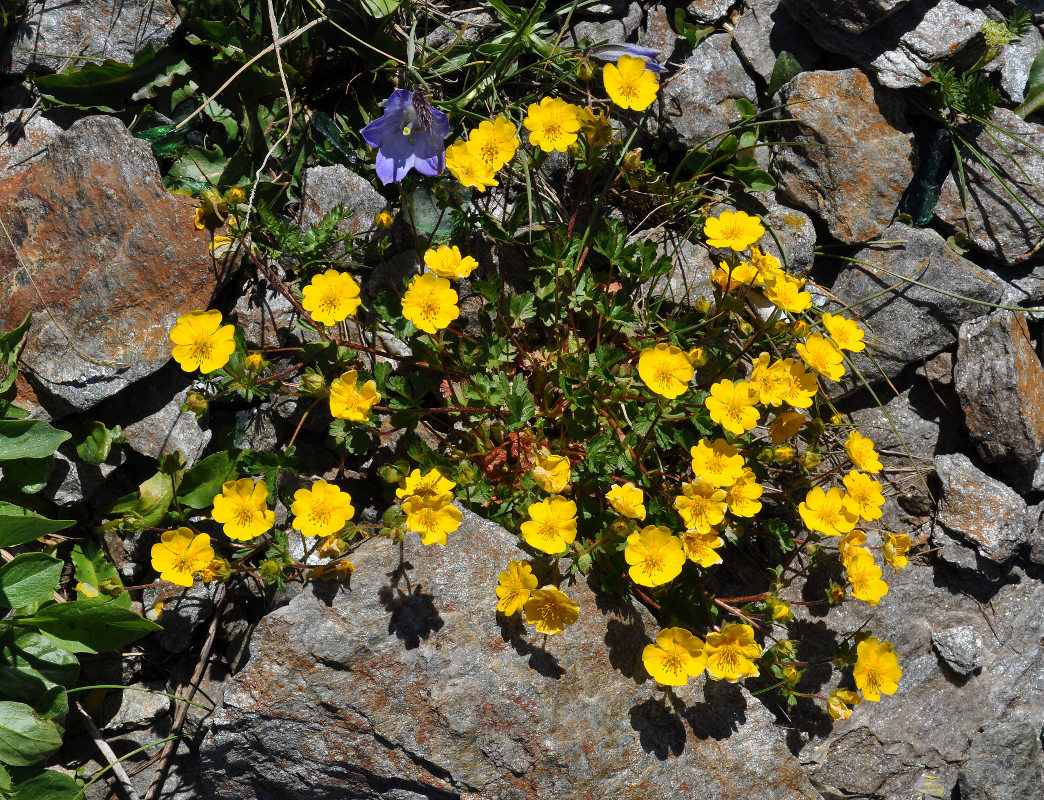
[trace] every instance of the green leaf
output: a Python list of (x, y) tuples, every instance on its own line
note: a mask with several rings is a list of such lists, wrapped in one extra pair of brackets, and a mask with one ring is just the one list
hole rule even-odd
[(15, 766), (25, 766), (41, 762), (58, 750), (62, 744), (62, 731), (55, 722), (41, 718), (30, 706), (23, 703), (8, 701), (0, 701), (0, 763)]
[(10, 774), (8, 772), (1, 764), (0, 766), (0, 792), (7, 793), (11, 788), (12, 783)]
[(226, 156), (220, 147), (216, 145), (208, 149), (201, 147), (190, 147), (173, 163), (164, 179), (165, 186), (169, 188), (177, 188), (203, 183), (209, 186), (219, 186), (222, 174), (230, 159)]
[(1024, 92), (1024, 101), (1014, 110), (1017, 115), (1024, 118), (1044, 105), (1044, 49), (1035, 58), (1031, 66)]
[(780, 88), (803, 71), (802, 66), (792, 54), (783, 50), (776, 59), (766, 91), (767, 97), (772, 98)]
[(180, 504), (195, 509), (209, 508), (213, 503), (214, 497), (220, 493), (223, 482), (235, 480), (239, 477), (234, 456), (230, 451), (225, 450), (209, 455), (192, 468), (186, 472), (179, 487), (177, 496)]
[[(74, 576), (78, 582), (99, 589), (104, 581), (113, 581), (122, 587), (122, 581), (116, 567), (108, 558), (105, 552), (96, 542), (89, 540), (75, 546), (70, 554), (74, 569)], [(113, 597), (113, 602), (129, 608), (131, 601), (130, 595), (124, 592)]]
[(48, 689), (56, 686), (71, 687), (79, 676), (79, 663), (76, 656), (57, 645), (45, 636), (35, 631), (25, 631), (17, 634), (9, 629), (0, 638), (0, 693), (4, 698), (35, 704)]
[(57, 603), (40, 609), (34, 616), (22, 621), (34, 624), (55, 643), (71, 652), (99, 653), (119, 648), (162, 627), (113, 602), (109, 598), (81, 599), (66, 603)]
[(79, 784), (69, 775), (48, 769), (29, 776), (19, 775), (17, 783), (8, 800), (81, 800), (83, 793)]
[(383, 18), (394, 12), (400, 4), (401, 0), (361, 0), (361, 4), (364, 10), (372, 16), (376, 18)]
[(61, 444), (71, 438), (70, 433), (56, 429), (46, 422), (35, 420), (0, 420), (0, 461), (29, 458), (35, 459), (44, 458), (53, 454)]
[(96, 466), (102, 464), (109, 457), (112, 445), (122, 439), (122, 429), (118, 425), (110, 429), (100, 422), (94, 421), (88, 434), (76, 447), (77, 454), (86, 462)]
[(53, 455), (38, 459), (17, 459), (3, 463), (3, 479), (4, 485), (24, 494), (34, 494), (40, 491), (45, 487), (54, 467), (54, 460)]
[(31, 704), (35, 711), (44, 718), (51, 720), (64, 727), (69, 707), (67, 690), (61, 686), (53, 686)]
[(13, 547), (69, 527), (75, 524), (75, 520), (53, 520), (38, 516), (27, 510), (4, 502), (0, 507), (0, 547)]
[(22, 322), (14, 330), (0, 335), (0, 376), (0, 394), (7, 392), (14, 384), (17, 374), (17, 362), (25, 343), (27, 334), (31, 321), (31, 313), (26, 315)]
[(174, 499), (175, 489), (179, 486), (184, 474), (184, 462), (179, 452), (164, 457), (157, 473), (139, 485), (139, 490), (116, 501), (107, 511), (112, 514), (129, 514), (140, 518), (144, 526), (156, 526), (164, 520)]
[(0, 608), (20, 608), (52, 599), (52, 594), (59, 581), (64, 565), (62, 561), (44, 553), (35, 552), (20, 554), (0, 568)]

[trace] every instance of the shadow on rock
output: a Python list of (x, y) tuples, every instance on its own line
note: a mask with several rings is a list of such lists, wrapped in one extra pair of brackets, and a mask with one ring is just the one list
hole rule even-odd
[(391, 615), (387, 631), (403, 641), (407, 650), (417, 648), (421, 641), (443, 627), (444, 623), (434, 604), (432, 595), (423, 591), (421, 586), (417, 585), (410, 591), (403, 591), (395, 586), (382, 587), (378, 594), (380, 602)]
[(678, 715), (673, 712), (661, 701), (649, 699), (630, 708), (630, 720), (632, 728), (639, 734), (640, 744), (644, 751), (654, 754), (659, 760), (665, 760), (671, 756), (680, 756), (685, 748), (686, 734), (684, 726)]
[(516, 653), (522, 656), (529, 656), (528, 665), (540, 675), (558, 680), (565, 674), (565, 670), (559, 663), (555, 656), (547, 652), (545, 648), (535, 646), (525, 638), (527, 631), (518, 613), (508, 618), (498, 611), (497, 618), (503, 641), (511, 644)]
[(688, 706), (678, 700), (675, 707), (678, 713), (689, 725), (697, 739), (712, 738), (718, 740), (726, 739), (746, 722), (746, 700), (739, 685), (721, 681), (707, 680), (703, 688), (705, 702)]

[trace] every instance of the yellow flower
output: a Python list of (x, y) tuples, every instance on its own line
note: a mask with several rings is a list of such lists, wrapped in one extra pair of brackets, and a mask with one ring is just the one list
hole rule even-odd
[(714, 678), (734, 683), (743, 678), (756, 677), (760, 674), (754, 660), (760, 658), (762, 654), (761, 648), (754, 639), (753, 627), (738, 623), (727, 623), (721, 627), (720, 632), (708, 634), (704, 649), (707, 660), (707, 669)]
[(683, 494), (674, 498), (674, 505), (687, 529), (702, 533), (709, 533), (713, 527), (723, 520), (726, 506), (724, 490), (715, 488), (709, 480), (698, 479), (692, 483), (683, 483), (681, 487)]
[(525, 602), (530, 598), (532, 591), (536, 589), (538, 584), (537, 578), (533, 575), (530, 561), (520, 561), (510, 560), (507, 569), (499, 573), (496, 592), (498, 599), (497, 610), (507, 616), (511, 616), (521, 610)]
[(260, 353), (251, 353), (245, 358), (244, 366), (247, 371), (254, 372), (259, 372), (269, 365)]
[(708, 480), (715, 486), (721, 488), (730, 486), (742, 476), (745, 467), (743, 458), (738, 449), (729, 444), (723, 438), (718, 438), (712, 444), (702, 438), (695, 447), (690, 448), (693, 472), (696, 477)]
[(406, 524), (407, 528), (419, 534), (423, 545), (439, 544), (441, 547), (446, 545), (447, 535), (455, 531), (461, 522), (462, 512), (452, 504), (452, 495), (445, 495), (413, 495), (403, 500), (402, 507), (407, 516)]
[(774, 444), (780, 444), (796, 435), (806, 422), (806, 418), (798, 412), (786, 411), (778, 414), (772, 421), (769, 426), (770, 441)]
[(800, 313), (810, 307), (812, 302), (811, 293), (802, 290), (804, 281), (779, 270), (765, 280), (764, 294), (769, 301), (779, 308), (794, 313)]
[(207, 568), (215, 555), (208, 534), (196, 534), (186, 526), (163, 532), (159, 543), (153, 545), (151, 551), (151, 562), (154, 569), (160, 573), (160, 579), (185, 587), (193, 586), (193, 574)]
[(479, 126), (470, 132), (467, 144), (467, 150), (472, 157), (484, 164), (494, 173), (513, 158), (520, 143), (515, 126), (505, 116), (498, 116), (494, 121), (482, 121)]
[(659, 87), (655, 74), (645, 69), (646, 64), (644, 59), (622, 54), (616, 65), (606, 64), (603, 69), (603, 80), (607, 94), (614, 103), (622, 108), (642, 111), (649, 107), (655, 99)]
[(487, 164), (474, 156), (469, 150), (466, 142), (458, 141), (447, 147), (445, 153), (446, 167), (456, 180), (463, 185), (476, 188), (479, 192), (483, 192), (491, 186), (499, 185), (492, 171)]
[(882, 471), (882, 464), (877, 454), (872, 440), (853, 430), (850, 433), (845, 445), (845, 449), (853, 465), (858, 469), (864, 472), (877, 473)]
[(414, 496), (439, 496), (451, 493), (457, 484), (443, 476), (436, 468), (423, 475), (419, 469), (413, 469), (410, 474), (402, 479), (399, 486), (396, 490), (396, 495), (399, 499)]
[(646, 509), (644, 503), (644, 494), (641, 489), (630, 484), (613, 486), (606, 494), (606, 498), (617, 512), (625, 517), (642, 521), (646, 516)]
[(751, 245), (751, 256), (750, 260), (752, 265), (759, 273), (761, 277), (759, 283), (762, 283), (770, 277), (782, 271), (780, 261), (774, 256), (763, 251), (755, 245)]
[(799, 513), (806, 526), (811, 530), (820, 532), (829, 536), (839, 536), (853, 529), (858, 519), (857, 515), (852, 513), (845, 507), (844, 494), (840, 488), (835, 487), (826, 492), (820, 487), (815, 487), (808, 492), (805, 501), (799, 505)]
[(443, 245), (435, 249), (428, 249), (423, 256), (425, 266), (439, 277), (454, 280), (459, 280), (469, 276), (478, 266), (478, 262), (470, 256), (462, 256), (458, 247), (454, 246)]
[(734, 293), (741, 289), (750, 285), (757, 285), (764, 282), (762, 276), (754, 266), (746, 261), (741, 261), (737, 266), (731, 266), (722, 260), (709, 278), (724, 293)]
[(843, 356), (841, 352), (831, 341), (817, 333), (807, 337), (804, 343), (799, 343), (795, 348), (803, 361), (814, 371), (833, 381), (839, 380), (844, 375)]
[(869, 554), (864, 545), (867, 539), (866, 533), (858, 529), (855, 529), (845, 534), (838, 543), (838, 547), (841, 563), (846, 566), (850, 559), (853, 558), (858, 551), (863, 551)]
[(892, 643), (887, 641), (881, 642), (875, 637), (869, 637), (857, 645), (857, 661), (853, 671), (853, 677), (857, 687), (867, 701), (879, 702), (881, 693), (892, 696), (897, 690), (902, 674)]
[(315, 275), (309, 284), (304, 287), (303, 294), (302, 307), (309, 312), (314, 320), (324, 325), (332, 325), (354, 315), (361, 303), (359, 285), (350, 274), (331, 269), (323, 273)]
[(670, 686), (681, 686), (687, 683), (689, 678), (697, 676), (703, 671), (706, 665), (706, 660), (703, 650), (703, 641), (681, 627), (672, 627), (660, 631), (657, 635), (655, 644), (650, 644), (645, 647), (642, 654), (643, 665), (650, 676), (660, 684)]
[(223, 483), (221, 493), (214, 498), (212, 516), (215, 521), (222, 524), (225, 535), (234, 540), (245, 541), (255, 538), (272, 528), (274, 524), (274, 512), (267, 508), (267, 485), (263, 480), (256, 482), (249, 478), (242, 478), (238, 480)]
[(758, 392), (746, 381), (733, 382), (727, 378), (710, 385), (710, 394), (704, 403), (710, 414), (712, 421), (721, 425), (725, 430), (737, 435), (741, 435), (757, 426), (760, 413), (755, 407), (759, 397)]
[(330, 405), (331, 415), (335, 418), (358, 422), (365, 421), (374, 405), (380, 401), (381, 396), (376, 390), (376, 383), (371, 379), (360, 385), (358, 381), (358, 374), (356, 370), (350, 370), (332, 381), (330, 388)]
[(701, 533), (694, 531), (687, 531), (682, 534), (681, 539), (684, 551), (688, 559), (705, 568), (721, 563), (723, 559), (716, 550), (723, 546), (724, 542), (715, 532)]
[(580, 127), (579, 111), (577, 107), (557, 98), (545, 97), (537, 104), (530, 104), (523, 125), (530, 131), (529, 140), (531, 145), (539, 147), (546, 152), (558, 151), (564, 152), (577, 140)]
[(304, 537), (321, 536), (328, 536), (341, 529), (354, 514), (350, 495), (334, 485), (328, 483), (324, 480), (316, 480), (309, 489), (296, 490), (290, 510), (294, 517), (292, 524)]
[(578, 605), (569, 596), (553, 586), (548, 585), (534, 591), (523, 606), (523, 612), (526, 622), (533, 625), (538, 633), (553, 635), (562, 632), (564, 628), (575, 623), (579, 615)]
[(863, 340), (864, 332), (854, 320), (844, 318), (838, 315), (826, 313), (823, 316), (823, 322), (829, 336), (834, 342), (838, 348), (855, 352), (863, 351), (865, 347)]
[(524, 541), (532, 547), (545, 553), (554, 554), (563, 552), (575, 539), (577, 534), (576, 505), (573, 501), (557, 497), (533, 503), (527, 508), (530, 520), (523, 522), (520, 526)]
[(882, 571), (875, 562), (871, 553), (864, 548), (858, 548), (852, 552), (845, 565), (848, 579), (852, 587), (852, 596), (867, 603), (872, 606), (876, 606), (884, 595), (888, 593), (889, 587), (881, 578)]
[(556, 455), (551, 455), (544, 447), (537, 452), (536, 464), (533, 469), (533, 477), (542, 490), (552, 494), (559, 494), (565, 489), (571, 478), (570, 462), (567, 457)]
[(725, 211), (717, 218), (708, 218), (704, 225), (704, 233), (709, 247), (720, 248), (729, 248), (737, 252), (741, 252), (756, 242), (763, 236), (765, 231), (759, 219), (751, 216), (742, 211)]
[(907, 566), (908, 560), (906, 554), (912, 547), (911, 537), (907, 534), (901, 534), (887, 533), (882, 548), (883, 553), (886, 560), (896, 571)]
[(449, 280), (427, 273), (413, 277), (402, 299), (403, 316), (420, 330), (433, 335), (439, 330), (446, 328), (451, 322), (459, 317), (459, 310), (456, 305), (458, 297), (457, 293), (452, 289)]
[(787, 367), (790, 377), (790, 383), (789, 392), (785, 399), (787, 403), (796, 408), (808, 408), (812, 405), (813, 399), (818, 390), (818, 383), (814, 375), (807, 372), (801, 362), (789, 358), (781, 362)]
[(792, 379), (787, 361), (782, 360), (771, 363), (771, 356), (767, 353), (761, 353), (754, 363), (750, 378), (751, 387), (759, 393), (759, 401), (762, 405), (779, 406), (786, 401), (791, 392)]
[(600, 110), (597, 116), (588, 108), (584, 107), (579, 109), (579, 117), (581, 124), (581, 128), (587, 140), (588, 146), (592, 148), (609, 144), (612, 139), (612, 128), (604, 110)]
[(845, 689), (834, 689), (828, 698), (827, 707), (830, 716), (835, 720), (840, 720), (847, 719), (852, 713), (849, 706), (855, 705), (863, 701), (856, 691)]
[(669, 582), (679, 575), (686, 560), (685, 553), (680, 539), (672, 534), (665, 526), (646, 526), (640, 531), (628, 536), (624, 556), (626, 563), (630, 565), (628, 573), (632, 580), (639, 585), (651, 587), (658, 586)]
[(198, 369), (203, 373), (208, 373), (221, 368), (227, 363), (236, 347), (234, 337), (235, 328), (232, 324), (221, 326), (222, 316), (216, 309), (207, 311), (192, 311), (178, 317), (176, 324), (170, 331), (169, 336), (173, 344), (172, 357), (184, 371), (191, 372)]
[(374, 220), (374, 227), (380, 230), (384, 230), (391, 227), (394, 222), (394, 215), (387, 210), (382, 210), (375, 215)]
[(847, 494), (844, 501), (847, 509), (867, 521), (873, 521), (881, 518), (884, 501), (882, 490), (882, 485), (865, 474), (852, 470), (844, 477), (843, 481)]
[(655, 347), (644, 349), (639, 356), (638, 373), (643, 382), (654, 392), (669, 399), (674, 399), (686, 391), (694, 374), (694, 369), (686, 353), (676, 346), (659, 343)]
[(745, 468), (741, 477), (728, 488), (725, 499), (730, 513), (738, 517), (753, 517), (762, 510), (762, 504), (759, 499), (763, 493), (764, 489), (756, 480), (753, 472), (750, 468)]

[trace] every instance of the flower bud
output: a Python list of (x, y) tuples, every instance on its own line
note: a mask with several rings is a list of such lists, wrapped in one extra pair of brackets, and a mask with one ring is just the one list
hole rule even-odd
[(324, 392), (326, 387), (326, 382), (322, 374), (314, 371), (308, 371), (302, 378), (299, 384), (299, 388), (302, 393), (309, 395), (318, 395)]
[(380, 230), (384, 230), (390, 227), (394, 221), (394, 216), (387, 210), (382, 210), (375, 215), (374, 222), (375, 227)]
[(317, 547), (316, 553), (319, 557), (329, 559), (336, 559), (345, 553), (347, 549), (347, 544), (341, 536), (337, 535), (331, 535), (321, 539)]
[(585, 83), (589, 82), (593, 79), (595, 72), (594, 66), (586, 59), (581, 59), (577, 66), (576, 73), (578, 78)]
[(273, 560), (267, 560), (260, 565), (259, 570), (260, 574), (266, 579), (274, 581), (281, 575), (282, 571), (280, 565)]
[(775, 450), (771, 447), (765, 447), (760, 450), (757, 455), (757, 460), (762, 463), (772, 463), (775, 459)]
[(737, 326), (738, 331), (745, 336), (749, 336), (753, 333), (754, 329), (753, 325), (749, 322), (745, 321), (741, 321)]
[(638, 170), (643, 168), (642, 153), (642, 148), (636, 148), (627, 152), (623, 160), (623, 166), (625, 170), (630, 171)]
[(822, 462), (822, 458), (820, 454), (807, 449), (802, 455), (800, 460), (800, 464), (803, 470), (807, 472), (813, 472), (819, 467)]
[(816, 417), (805, 424), (804, 430), (807, 436), (812, 439), (820, 438), (825, 430), (825, 425), (820, 418)]
[(117, 597), (124, 591), (124, 587), (118, 578), (113, 577), (109, 577), (100, 582), (98, 589), (101, 593), (113, 597)]
[(457, 482), (460, 486), (465, 487), (471, 486), (475, 484), (478, 478), (478, 469), (474, 464), (469, 461), (463, 461), (458, 465), (457, 472)]
[(186, 401), (183, 403), (182, 410), (187, 411), (195, 415), (199, 419), (208, 411), (208, 404), (206, 398), (202, 395), (193, 391), (187, 392)]
[(260, 372), (269, 364), (260, 353), (250, 353), (245, 360), (245, 370), (252, 372)]
[(688, 353), (689, 360), (695, 368), (699, 368), (705, 366), (709, 359), (706, 349), (702, 347), (693, 347)]
[(831, 580), (827, 592), (827, 599), (830, 605), (838, 605), (844, 602), (847, 598), (847, 597), (844, 587)]
[(794, 459), (795, 453), (794, 448), (789, 445), (780, 445), (774, 449), (774, 460), (777, 465), (784, 465), (789, 463)]

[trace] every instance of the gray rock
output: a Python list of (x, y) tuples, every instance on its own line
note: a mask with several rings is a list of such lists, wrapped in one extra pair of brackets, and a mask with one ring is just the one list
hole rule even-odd
[[(855, 707), (850, 719), (831, 724), (823, 715), (810, 723), (813, 736), (798, 754), (813, 782), (826, 799), (859, 796), (909, 800), (923, 796), (914, 792), (926, 773), (934, 776), (948, 798), (957, 782), (959, 765), (976, 757), (973, 742), (980, 730), (998, 726), (1006, 719), (1026, 714), (1039, 716), (1044, 703), (1044, 655), (1038, 646), (1044, 627), (1039, 608), (1044, 601), (1044, 583), (1023, 579), (1021, 583), (987, 584), (974, 573), (955, 574), (912, 558), (908, 567), (895, 573), (884, 567), (890, 590), (877, 607), (849, 601), (826, 617), (811, 617), (800, 632), (808, 642), (810, 658), (825, 652), (811, 648), (816, 630), (826, 635), (825, 649), (843, 633), (865, 626), (875, 637), (893, 642), (903, 671), (897, 693), (876, 703), (865, 702)], [(982, 641), (982, 676), (956, 682), (941, 666), (932, 649), (932, 631), (969, 626)], [(831, 686), (822, 686), (816, 693), (828, 694)], [(1021, 797), (1040, 797), (1039, 790)], [(804, 619), (804, 609), (795, 611)]]
[(784, 745), (766, 710), (739, 686), (699, 681), (679, 689), (668, 703), (641, 667), (641, 651), (656, 629), (644, 609), (610, 604), (596, 597), (584, 582), (564, 587), (582, 608), (578, 623), (546, 643), (512, 619), (498, 621), (493, 609), (497, 572), (521, 553), (512, 534), (467, 512), (445, 547), (423, 548), (414, 534), (406, 537), (402, 562), (397, 547), (383, 538), (365, 542), (352, 556), (357, 568), (349, 587), (314, 583), (256, 627), (248, 666), (231, 680), (201, 751), (208, 797), (244, 800), (291, 796), (305, 800), (444, 797), (495, 800), (548, 797), (570, 800), (607, 794), (626, 800), (659, 794), (720, 800), (726, 797), (818, 799)]
[(1022, 102), (1031, 66), (1034, 60), (1044, 47), (1044, 38), (1036, 27), (1031, 27), (1029, 32), (1016, 41), (1004, 47), (1002, 52), (986, 69), (991, 72), (999, 72), (999, 85), (1004, 95), (1016, 104)]
[(962, 148), (963, 179), (966, 187), (967, 208), (962, 204), (957, 166), (945, 179), (935, 211), (936, 217), (949, 228), (967, 234), (975, 249), (1009, 265), (1021, 262), (1033, 255), (1044, 240), (1044, 232), (1034, 218), (1044, 219), (1044, 204), (1038, 187), (1044, 186), (1044, 126), (1025, 121), (1007, 109), (997, 108), (991, 119), (991, 125), (980, 132), (969, 132), (968, 137), (973, 152)]
[(702, 301), (713, 302), (715, 286), (710, 282), (710, 275), (715, 266), (708, 249), (704, 244), (684, 239), (669, 231), (660, 228), (650, 231), (642, 231), (636, 238), (650, 239), (656, 241), (658, 257), (667, 256), (672, 264), (670, 272), (650, 282), (646, 289), (648, 298), (663, 298), (669, 302), (687, 308), (694, 308)]
[(23, 170), (44, 155), (48, 146), (62, 131), (61, 127), (45, 117), (37, 110), (18, 108), (0, 112), (0, 180)]
[(81, 502), (92, 495), (103, 483), (105, 479), (118, 465), (123, 458), (119, 448), (114, 448), (117, 452), (109, 458), (114, 463), (104, 463), (98, 466), (88, 464), (77, 456), (69, 457), (60, 450), (54, 453), (55, 465), (47, 484), (40, 495), (59, 505)]
[[(201, 456), (211, 438), (211, 431), (202, 426), (194, 413), (181, 409), (187, 398), (188, 390), (182, 388), (173, 398), (157, 411), (128, 424), (123, 427), (124, 435), (131, 447), (143, 454), (158, 460), (165, 455), (178, 451), (191, 467)], [(151, 387), (143, 389), (145, 394), (154, 394)]]
[[(916, 229), (897, 222), (881, 233), (881, 241), (901, 243), (866, 246), (852, 255), (857, 265), (841, 270), (830, 290), (846, 306), (855, 305), (859, 318), (865, 321), (867, 352), (849, 354), (852, 362), (869, 382), (878, 382), (885, 375), (893, 379), (908, 365), (931, 357), (955, 344), (960, 323), (984, 314), (985, 308), (977, 301), (996, 302), (1004, 289), (1001, 281), (953, 252), (938, 233), (930, 229)], [(916, 279), (921, 285), (903, 282), (905, 277)]]
[(787, 6), (804, 25), (818, 45), (829, 52), (842, 54), (873, 74), (882, 86), (895, 89), (916, 87), (928, 83), (930, 71), (935, 64), (950, 64), (969, 68), (983, 50), (981, 37), (977, 36), (987, 18), (982, 12), (970, 9), (954, 0), (914, 0), (897, 12), (865, 32), (848, 32), (814, 12), (812, 4), (790, 2)]
[(428, 49), (431, 57), (455, 42), (473, 45), (494, 34), (499, 30), (496, 19), (487, 11), (450, 10), (447, 18), (443, 21), (439, 18), (432, 18), (437, 26), (427, 34), (423, 42)]
[(579, 20), (573, 24), (570, 31), (562, 40), (570, 46), (576, 46), (585, 38), (593, 45), (609, 42), (623, 42), (636, 34), (643, 17), (641, 6), (635, 2), (631, 2), (627, 7), (626, 13), (621, 17), (604, 21), (588, 20)]
[(1041, 716), (1039, 711), (1034, 715), (1026, 715), (1022, 718), (1002, 720), (990, 726), (974, 737), (966, 760), (961, 767), (958, 780), (961, 800), (1024, 800), (1028, 798), (1044, 797), (1044, 759), (1041, 752)]
[(725, 16), (734, 4), (736, 0), (691, 0), (686, 8), (689, 15), (698, 22), (706, 24), (715, 23)]
[(744, 62), (767, 83), (770, 79), (779, 55), (785, 51), (794, 56), (804, 69), (810, 69), (822, 55), (822, 50), (793, 18), (781, 0), (745, 0), (740, 17), (736, 21), (733, 33), (736, 48)]
[(658, 4), (651, 7), (646, 14), (646, 20), (643, 33), (638, 42), (643, 46), (652, 48), (660, 52), (661, 56), (657, 59), (660, 64), (666, 64), (673, 58), (677, 44), (683, 38), (674, 31), (666, 7)]
[(785, 143), (775, 146), (773, 172), (778, 181), (778, 193), (789, 201), (813, 212), (837, 239), (848, 244), (866, 241), (879, 235), (890, 223), (901, 197), (913, 176), (912, 134), (903, 116), (904, 102), (900, 97), (876, 89), (863, 71), (852, 69), (839, 72), (818, 71), (801, 73), (780, 90), (782, 124), (776, 130)]
[(367, 180), (339, 165), (314, 167), (304, 170), (301, 210), (301, 223), (303, 227), (313, 226), (321, 221), (325, 215), (339, 205), (350, 213), (341, 223), (339, 229), (344, 233), (358, 236), (373, 229), (375, 215), (386, 207), (387, 201)]
[(911, 0), (785, 0), (785, 5), (793, 7), (804, 7), (809, 12), (815, 14), (820, 24), (855, 34), (859, 34), (876, 25), (906, 5)]
[(1044, 453), (1044, 371), (1034, 349), (1024, 314), (998, 309), (990, 315), (966, 322), (960, 328), (956, 365), (954, 371), (955, 386), (965, 413), (967, 429), (981, 459), (987, 463), (1012, 462), (1023, 472), (1032, 474)]
[(87, 409), (154, 372), (170, 360), (169, 331), (180, 314), (208, 307), (219, 282), (206, 235), (193, 226), (195, 203), (165, 191), (149, 144), (131, 135), (118, 119), (106, 115), (80, 119), (51, 143), (45, 155), (22, 171), (0, 179), (0, 210), (18, 253), (0, 239), (0, 254), (5, 302), (0, 308), (0, 330), (12, 329), (30, 309), (36, 312), (23, 359), (24, 373), (52, 415)]
[(1029, 519), (1025, 502), (1014, 490), (975, 467), (967, 456), (958, 453), (936, 457), (935, 465), (942, 487), (942, 491), (935, 523), (945, 529), (947, 533), (960, 539), (965, 546), (972, 547), (983, 557), (994, 562), (1004, 562), (1014, 557), (1021, 544), (1030, 542), (1032, 523)]
[(249, 348), (267, 348), (287, 346), (301, 342), (303, 332), (293, 327), (297, 312), (289, 300), (266, 281), (260, 278), (249, 283), (236, 302), (235, 310), (237, 323), (243, 328), (245, 340)]
[(660, 135), (673, 149), (685, 149), (705, 145), (707, 140), (738, 122), (741, 118), (734, 104), (739, 97), (756, 103), (756, 86), (744, 69), (738, 55), (731, 49), (731, 37), (726, 34), (715, 34), (699, 43), (672, 78), (662, 83), (658, 115), (649, 115), (648, 124), (651, 133)]
[(981, 650), (983, 645), (980, 635), (970, 626), (959, 626), (938, 632), (932, 634), (932, 646), (939, 658), (954, 672), (960, 675), (969, 676), (981, 667)]
[(2, 71), (9, 73), (23, 73), (29, 71), (57, 72), (85, 57), (131, 63), (136, 54), (149, 45), (158, 48), (168, 41), (180, 23), (180, 18), (168, 0), (73, 0), (64, 3), (53, 0), (31, 0), (17, 30), (8, 43), (4, 53)]
[(802, 275), (812, 268), (815, 257), (815, 249), (817, 241), (815, 227), (810, 217), (802, 211), (783, 204), (778, 201), (774, 191), (757, 197), (765, 205), (766, 211), (762, 216), (767, 232), (758, 245), (762, 250), (776, 257), (788, 272)]
[(158, 587), (149, 587), (143, 590), (143, 603), (146, 609), (153, 609), (159, 601), (163, 602), (162, 613), (158, 621), (164, 629), (154, 634), (159, 644), (170, 653), (183, 653), (192, 645), (192, 636), (198, 627), (209, 621), (214, 610), (218, 594), (224, 590), (220, 583), (203, 584), (197, 580), (192, 587), (185, 588), (171, 584), (165, 584)]

